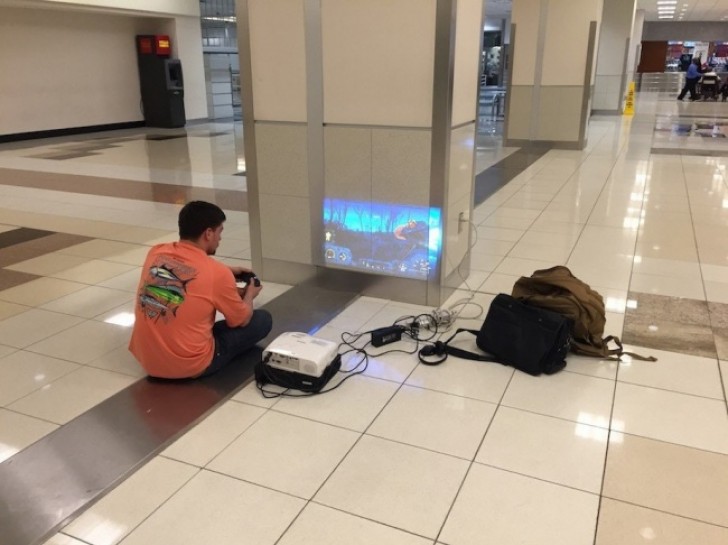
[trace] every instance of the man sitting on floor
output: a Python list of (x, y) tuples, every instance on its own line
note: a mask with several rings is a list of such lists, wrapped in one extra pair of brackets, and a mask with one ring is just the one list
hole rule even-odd
[[(159, 244), (151, 248), (144, 263), (135, 302), (135, 322), (130, 342), (129, 349), (150, 376), (171, 379), (194, 378), (209, 375), (219, 370), (267, 336), (272, 327), (272, 316), (263, 309), (253, 310), (253, 301), (263, 288), (251, 280), (245, 288), (236, 287), (235, 275), (251, 271), (241, 267), (229, 267), (212, 258), (220, 243), (225, 214), (217, 205), (201, 201), (193, 201), (186, 204), (179, 213), (179, 242)], [(215, 322), (216, 311), (221, 312), (226, 319)]]

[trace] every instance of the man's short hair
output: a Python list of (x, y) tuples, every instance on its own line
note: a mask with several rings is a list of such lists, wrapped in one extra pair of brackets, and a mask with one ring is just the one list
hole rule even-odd
[(209, 228), (216, 229), (226, 220), (226, 216), (221, 208), (214, 204), (202, 201), (190, 201), (180, 210), (178, 218), (179, 238), (185, 240), (196, 240)]

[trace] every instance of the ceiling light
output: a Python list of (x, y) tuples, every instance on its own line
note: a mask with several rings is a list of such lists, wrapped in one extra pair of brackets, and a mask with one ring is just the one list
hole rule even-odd
[(658, 0), (657, 3), (658, 6), (663, 5), (675, 5), (677, 4), (677, 0)]

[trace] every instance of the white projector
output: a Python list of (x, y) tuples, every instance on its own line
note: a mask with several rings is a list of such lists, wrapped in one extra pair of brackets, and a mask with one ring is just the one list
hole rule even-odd
[(320, 377), (329, 364), (336, 358), (338, 351), (338, 344), (334, 342), (317, 338), (301, 332), (287, 332), (280, 335), (269, 344), (263, 353), (263, 362), (274, 368), (300, 373), (313, 377)]

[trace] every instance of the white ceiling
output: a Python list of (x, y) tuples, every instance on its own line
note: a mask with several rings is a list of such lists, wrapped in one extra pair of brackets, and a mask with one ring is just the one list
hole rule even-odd
[[(645, 9), (645, 20), (650, 21), (697, 21), (724, 22), (728, 21), (728, 0), (637, 0), (637, 9)], [(658, 1), (661, 7), (676, 7), (671, 18), (660, 18), (658, 11)], [(728, 36), (728, 24), (725, 29)], [(663, 2), (671, 2), (668, 4), (663, 4)]]
[[(637, 0), (637, 9), (645, 9), (645, 21), (693, 21), (728, 22), (728, 0)], [(511, 13), (512, 0), (484, 0), (486, 5), (486, 18), (505, 18)], [(660, 19), (658, 15), (658, 1), (672, 1), (676, 9), (672, 19)], [(725, 32), (728, 37), (728, 24)], [(607, 3), (611, 0), (603, 0)]]

